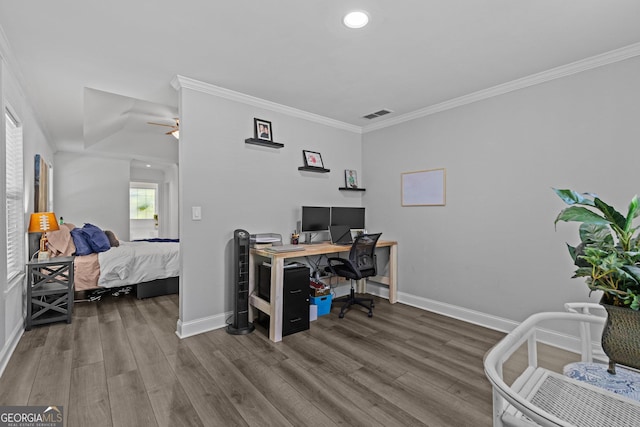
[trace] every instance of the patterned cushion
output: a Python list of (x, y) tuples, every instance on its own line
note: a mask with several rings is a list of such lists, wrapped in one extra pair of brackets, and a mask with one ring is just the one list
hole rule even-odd
[(563, 370), (564, 375), (574, 379), (586, 382), (594, 386), (599, 387), (628, 398), (640, 401), (640, 372), (636, 372), (625, 368), (616, 364), (616, 375), (608, 373), (606, 364), (577, 362), (566, 365)]

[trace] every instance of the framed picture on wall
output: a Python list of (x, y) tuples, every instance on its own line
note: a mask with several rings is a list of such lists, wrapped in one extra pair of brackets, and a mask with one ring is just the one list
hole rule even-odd
[(263, 119), (254, 118), (254, 125), (255, 139), (258, 139), (268, 141), (273, 141), (272, 129), (272, 125), (270, 121), (262, 120)]
[(50, 166), (40, 154), (35, 154), (34, 189), (34, 212), (45, 212), (49, 211), (50, 192), (50, 188), (49, 184), (50, 180)]
[(357, 173), (355, 170), (345, 170), (345, 187), (350, 188), (358, 188), (358, 184)]
[(311, 167), (324, 168), (322, 158), (320, 153), (311, 151), (303, 150), (304, 163), (306, 167)]

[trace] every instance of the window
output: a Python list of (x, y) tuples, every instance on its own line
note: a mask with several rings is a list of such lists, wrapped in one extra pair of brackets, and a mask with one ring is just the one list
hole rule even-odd
[(130, 185), (130, 219), (153, 219), (157, 211), (157, 184), (147, 183), (138, 183), (132, 182)]
[(7, 280), (10, 281), (15, 277), (23, 272), (24, 268), (24, 191), (23, 168), (23, 147), (22, 128), (12, 114), (7, 111), (5, 112), (6, 142), (6, 199), (7, 237)]

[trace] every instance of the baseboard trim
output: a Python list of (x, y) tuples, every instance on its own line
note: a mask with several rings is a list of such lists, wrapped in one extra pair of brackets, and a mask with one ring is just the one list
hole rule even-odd
[(18, 343), (24, 332), (23, 324), (18, 324), (14, 329), (5, 345), (0, 352), (0, 377), (2, 376), (5, 370), (12, 355), (17, 347)]
[[(520, 323), (512, 320), (465, 308), (401, 292), (398, 292), (398, 302), (418, 308), (505, 333), (512, 331)], [(181, 339), (222, 328), (227, 326), (226, 320), (234, 313), (229, 312), (184, 322), (178, 319), (176, 334)], [(540, 328), (538, 332), (538, 338), (540, 342), (572, 352), (580, 353), (580, 341), (579, 337), (558, 332), (550, 329)], [(388, 298), (389, 292), (387, 287), (371, 283), (367, 283), (367, 292), (382, 298)], [(349, 294), (348, 286), (333, 287), (335, 298)]]
[[(515, 321), (453, 305), (405, 293), (398, 292), (398, 301), (405, 304), (428, 311), (432, 312), (505, 333), (512, 331), (520, 323)], [(576, 353), (580, 353), (580, 340), (578, 336), (574, 336), (543, 328), (539, 328), (537, 335), (539, 341), (546, 344)]]
[(181, 339), (218, 329), (222, 328), (227, 326), (226, 319), (227, 319), (234, 314), (230, 312), (197, 319), (188, 322), (184, 322), (178, 318), (177, 324), (176, 335)]

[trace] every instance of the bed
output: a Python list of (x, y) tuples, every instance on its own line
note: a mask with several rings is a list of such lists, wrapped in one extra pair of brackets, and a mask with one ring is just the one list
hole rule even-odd
[(66, 256), (75, 255), (74, 266), (74, 286), (76, 291), (97, 292), (97, 296), (109, 290), (125, 289), (130, 286), (135, 292), (137, 298), (143, 298), (178, 293), (179, 259), (179, 243), (175, 241), (142, 241), (128, 242), (118, 240), (112, 232), (102, 230), (90, 224), (85, 224), (81, 229), (71, 224), (60, 224), (60, 230), (47, 233), (47, 245), (53, 256)]

